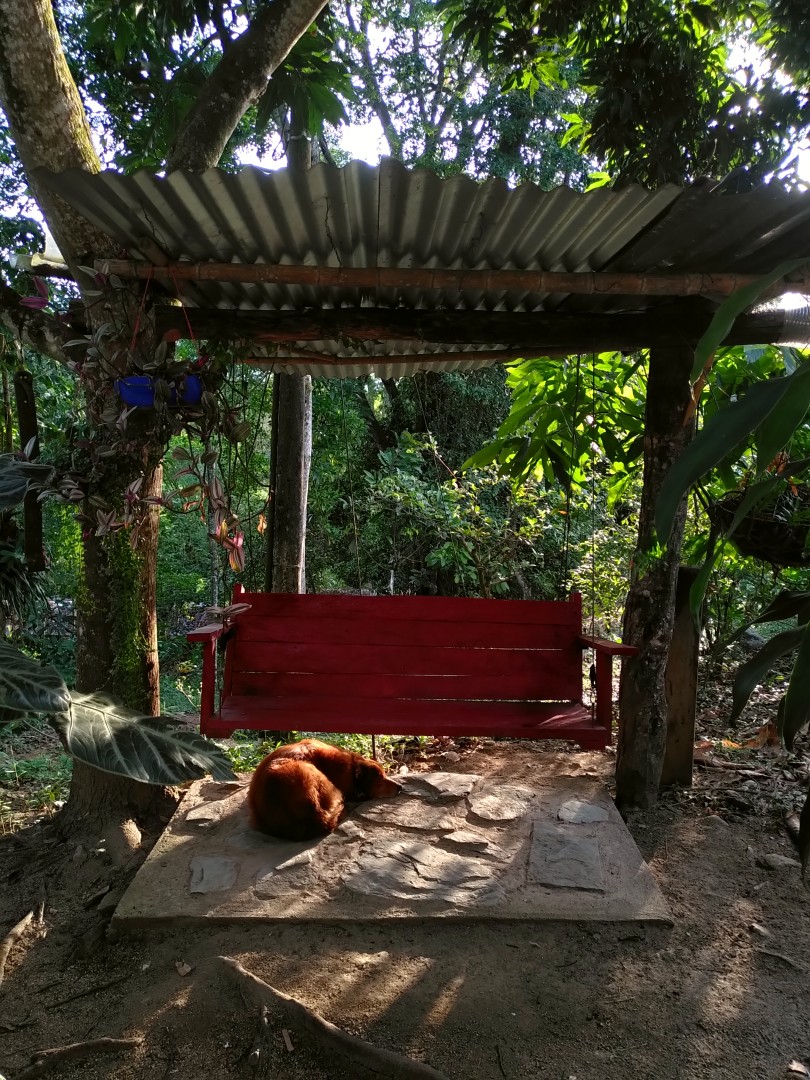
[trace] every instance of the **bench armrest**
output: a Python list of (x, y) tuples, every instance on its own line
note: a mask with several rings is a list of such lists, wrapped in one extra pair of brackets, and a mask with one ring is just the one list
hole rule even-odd
[(634, 656), (641, 650), (635, 647), (621, 644), (604, 639), (578, 634), (577, 641), (581, 648), (595, 650), (595, 713), (597, 721), (612, 737), (613, 678), (613, 656)]
[(216, 643), (225, 630), (222, 625), (212, 624), (197, 628), (186, 635), (189, 641), (195, 643), (201, 643), (203, 647), (203, 664), (201, 694), (200, 719), (202, 729), (211, 720), (215, 713), (216, 685)]
[(593, 649), (598, 653), (604, 654), (608, 656), (632, 656), (638, 654), (639, 648), (615, 642), (605, 639), (582, 635), (578, 635), (577, 640), (579, 644), (582, 648)]
[(195, 629), (189, 632), (186, 636), (190, 642), (200, 642), (215, 641), (221, 636), (224, 631), (223, 625), (218, 624), (209, 624)]

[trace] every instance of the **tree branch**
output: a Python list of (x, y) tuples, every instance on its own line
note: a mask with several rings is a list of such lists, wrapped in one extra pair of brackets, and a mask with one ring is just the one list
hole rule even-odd
[(359, 66), (359, 73), (364, 83), (371, 107), (380, 122), (391, 156), (398, 160), (402, 160), (402, 140), (386, 103), (383, 98), (382, 93), (371, 56), (368, 41), (368, 32), (369, 20), (365, 17), (358, 31), (351, 9), (351, 0), (346, 0), (345, 9), (348, 25), (356, 39), (363, 39), (359, 49), (362, 62)]
[(326, 0), (276, 0), (259, 11), (243, 34), (230, 45), (184, 119), (167, 161), (167, 172), (183, 169), (197, 173), (217, 165), (234, 130), (248, 108), (257, 101), (266, 88), (269, 79), (326, 4)]
[(71, 358), (65, 350), (65, 345), (72, 335), (56, 318), (41, 311), (29, 310), (20, 305), (21, 296), (0, 279), (0, 323), (8, 330), (23, 344), (63, 364), (67, 364)]

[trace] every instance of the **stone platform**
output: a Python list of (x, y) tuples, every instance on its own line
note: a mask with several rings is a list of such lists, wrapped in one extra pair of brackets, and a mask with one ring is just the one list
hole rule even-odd
[(466, 773), (433, 772), (402, 776), (403, 792), (394, 799), (358, 804), (331, 836), (304, 843), (284, 842), (262, 835), (249, 827), (245, 803), (246, 780), (237, 784), (195, 783), (119, 904), (114, 919), (121, 927), (171, 922), (306, 921), (330, 922), (395, 919), (651, 921), (672, 924), (669, 908), (602, 783), (584, 777), (539, 775), (531, 785)]

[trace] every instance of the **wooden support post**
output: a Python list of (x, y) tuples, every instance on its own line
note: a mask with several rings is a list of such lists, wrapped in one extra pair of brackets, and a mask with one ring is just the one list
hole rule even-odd
[(689, 593), (699, 571), (696, 567), (680, 566), (678, 573), (675, 606), (675, 619), (666, 670), (667, 726), (665, 754), (661, 777), (661, 787), (677, 784), (687, 786), (692, 785), (693, 751), (695, 733), (696, 701), (700, 634), (689, 608)]

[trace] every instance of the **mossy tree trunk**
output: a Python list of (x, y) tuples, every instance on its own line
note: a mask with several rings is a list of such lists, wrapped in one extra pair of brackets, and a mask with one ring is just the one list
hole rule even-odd
[[(0, 0), (0, 100), (17, 152), (46, 221), (85, 298), (88, 322), (92, 329), (110, 322), (122, 336), (103, 340), (104, 362), (84, 385), (94, 451), (109, 441), (104, 425), (115, 424), (113, 379), (127, 365), (133, 314), (141, 306), (140, 331), (134, 344), (135, 357), (152, 360), (156, 343), (150, 324), (148, 296), (144, 305), (139, 290), (123, 291), (104, 304), (89, 294), (95, 283), (80, 267), (96, 259), (121, 255), (113, 242), (47, 189), (39, 180), (39, 167), (59, 171), (73, 167), (100, 172), (86, 115), (59, 39), (51, 0)], [(159, 708), (155, 594), (157, 515), (152, 513), (141, 528), (136, 553), (128, 549), (128, 537), (121, 533), (98, 536), (92, 495), (118, 507), (128, 483), (142, 477), (141, 495), (159, 493), (165, 433), (132, 420), (121, 455), (109, 456), (91, 452), (86, 479), (84, 582), (78, 613), (78, 687), (84, 690), (111, 689), (128, 705), (154, 713)], [(182, 123), (167, 167), (200, 170), (216, 165), (238, 121), (263, 92), (271, 75), (325, 4), (325, 0), (279, 0), (259, 12), (214, 68)], [(124, 828), (135, 808), (151, 813), (164, 797), (158, 790), (77, 766), (64, 816), (65, 826), (91, 821), (91, 830), (108, 833), (115, 820), (132, 847), (137, 830)], [(75, 333), (44, 312), (21, 312), (18, 295), (0, 282), (0, 321), (20, 339), (62, 363), (76, 356), (64, 347)]]

